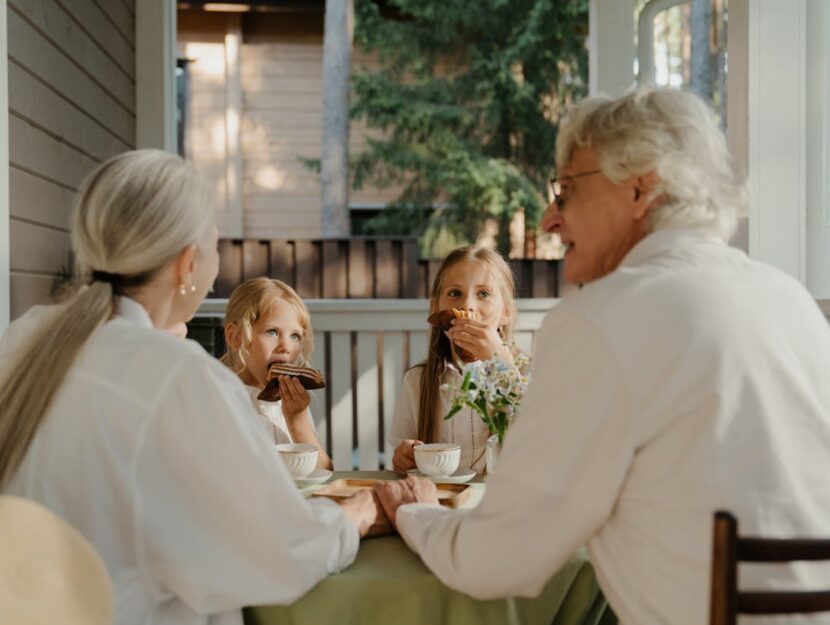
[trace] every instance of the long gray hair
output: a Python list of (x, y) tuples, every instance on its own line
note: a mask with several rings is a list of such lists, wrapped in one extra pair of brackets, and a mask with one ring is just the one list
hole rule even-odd
[(201, 177), (193, 167), (178, 156), (158, 150), (140, 150), (121, 154), (106, 161), (89, 174), (82, 184), (72, 222), (72, 240), (79, 278), (87, 283), (95, 271), (118, 277), (114, 282), (96, 279), (50, 310), (41, 331), (22, 345), (0, 380), (0, 489), (6, 485), (20, 464), (63, 379), (91, 334), (114, 314), (119, 296), (145, 284), (189, 245), (197, 245), (213, 221), (212, 204), (208, 191)]

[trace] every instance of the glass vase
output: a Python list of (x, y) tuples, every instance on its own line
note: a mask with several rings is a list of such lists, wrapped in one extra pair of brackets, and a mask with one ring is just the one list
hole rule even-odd
[(502, 446), (497, 435), (494, 434), (489, 437), (486, 442), (486, 453), (485, 457), (486, 461), (486, 471), (488, 475), (493, 473), (501, 452)]

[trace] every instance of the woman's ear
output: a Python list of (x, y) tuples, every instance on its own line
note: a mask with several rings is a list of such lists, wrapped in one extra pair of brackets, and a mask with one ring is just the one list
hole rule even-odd
[(196, 245), (188, 245), (179, 252), (174, 260), (174, 264), (175, 274), (178, 280), (178, 287), (184, 286), (188, 288), (193, 284), (193, 277), (195, 272), (198, 253), (198, 249)]
[(231, 322), (226, 324), (224, 329), (225, 341), (228, 346), (235, 350), (241, 349), (241, 334), (240, 329), (236, 323)]

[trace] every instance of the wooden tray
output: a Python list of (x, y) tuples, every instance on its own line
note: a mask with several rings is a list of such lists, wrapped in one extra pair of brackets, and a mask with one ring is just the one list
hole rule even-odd
[[(374, 484), (385, 482), (390, 480), (362, 479), (341, 478), (333, 481), (321, 488), (311, 493), (314, 496), (323, 496), (336, 501), (342, 500), (352, 496), (361, 490), (372, 489)], [(457, 508), (467, 501), (472, 492), (469, 484), (436, 484), (438, 498), (440, 504), (452, 508)]]

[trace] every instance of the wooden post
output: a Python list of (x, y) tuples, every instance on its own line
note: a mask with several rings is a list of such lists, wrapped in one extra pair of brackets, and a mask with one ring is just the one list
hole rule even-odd
[(225, 87), (226, 91), (225, 130), (226, 144), (225, 159), (226, 205), (227, 217), (224, 221), (225, 229), (223, 236), (239, 238), (245, 237), (243, 203), (243, 174), (241, 141), (242, 91), (240, 73), (240, 55), (242, 36), (240, 18), (239, 14), (228, 14), (224, 41), (225, 55)]
[(613, 96), (619, 96), (634, 83), (634, 72), (633, 67), (635, 54), (634, 37), (634, 2), (630, 0), (590, 0), (589, 11), (589, 90), (592, 95), (602, 93)]
[(9, 191), (9, 148), (8, 109), (8, 81), (7, 24), (7, 0), (0, 0), (0, 64), (0, 109), (3, 113), (0, 117), (0, 332), (4, 331), (10, 320), (10, 284)]
[(323, 119), (321, 169), (322, 213), (322, 232), (324, 237), (344, 237), (349, 235), (349, 179), (348, 156), (349, 124), (349, 89), (350, 55), (353, 30), (353, 0), (326, 0), (324, 33), (323, 70), (324, 93), (323, 98)]
[(806, 207), (807, 257), (806, 272), (807, 286), (814, 297), (821, 299), (830, 298), (830, 188), (826, 173), (830, 167), (830, 59), (830, 6), (825, 2), (808, 2), (807, 7), (807, 45), (806, 74), (807, 104), (806, 116), (807, 138)]
[(138, 148), (157, 148), (176, 153), (175, 82), (176, 52), (176, 4), (168, 0), (142, 0), (135, 3), (136, 45), (136, 140)]

